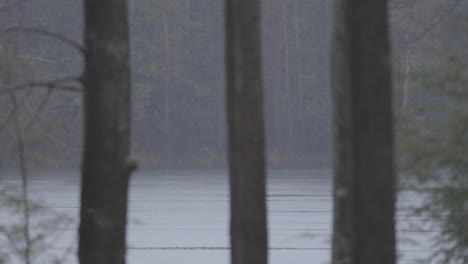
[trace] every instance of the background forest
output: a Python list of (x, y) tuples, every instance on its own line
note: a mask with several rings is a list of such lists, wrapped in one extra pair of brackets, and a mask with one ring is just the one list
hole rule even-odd
[[(224, 166), (226, 142), (224, 88), (222, 2), (217, 0), (160, 0), (156, 1), (132, 0), (130, 9), (132, 49), (133, 111), (132, 153), (141, 164), (159, 167), (203, 167)], [(331, 116), (328, 55), (330, 50), (331, 1), (285, 0), (270, 0), (263, 3), (263, 39), (266, 127), (268, 145), (267, 158), (272, 166), (330, 166)], [(392, 39), (396, 68), (395, 75), (400, 82), (396, 86), (397, 112), (403, 113), (414, 97), (415, 74), (436, 68), (448, 49), (454, 49), (462, 36), (450, 24), (450, 20), (463, 18), (463, 9), (468, 8), (458, 0), (400, 1), (390, 1)], [(32, 89), (25, 85), (19, 104), (21, 120), (31, 123), (28, 137), (28, 165), (54, 167), (75, 165), (79, 163), (81, 141), (81, 99), (79, 93), (62, 92), (57, 89)], [(15, 46), (10, 35), (3, 33), (0, 51), (1, 61), (16, 64), (8, 85), (18, 85), (30, 82), (57, 80), (70, 76), (79, 76), (82, 66), (81, 55), (55, 39), (37, 34), (20, 34)], [(20, 5), (7, 1), (0, 7), (2, 28), (13, 26), (33, 26), (56, 32), (73, 39), (80, 39), (82, 32), (81, 1), (44, 0)], [(11, 117), (11, 105), (8, 98), (1, 98), (0, 119), (4, 130)], [(12, 155), (11, 134), (2, 133), (0, 137), (1, 152), (7, 162)]]
[[(394, 108), (397, 137), (396, 157), (401, 186), (408, 190), (423, 193), (423, 202), (412, 212), (423, 216), (430, 228), (439, 229), (434, 240), (434, 255), (445, 257), (445, 263), (467, 263), (467, 188), (466, 140), (467, 136), (466, 49), (468, 39), (464, 33), (468, 27), (468, 3), (461, 0), (390, 0), (389, 4), (394, 72)], [(225, 70), (224, 51), (223, 2), (218, 0), (129, 0), (132, 59), (132, 155), (142, 168), (226, 167)], [(83, 38), (82, 1), (45, 0), (40, 2), (24, 1), (0, 1), (0, 151), (2, 167), (14, 167), (18, 161), (28, 167), (78, 167), (82, 152), (82, 82), (83, 56), (58, 36), (76, 40)], [(262, 38), (267, 149), (266, 157), (270, 167), (332, 167), (332, 141), (330, 74), (332, 0), (269, 0), (262, 3), (263, 21)], [(23, 188), (24, 208), (29, 208), (26, 183)], [(61, 35), (49, 35), (40, 28)], [(26, 178), (26, 169), (21, 165), (22, 173)]]
[[(131, 0), (131, 21), (133, 92), (133, 153), (141, 164), (156, 166), (219, 166), (225, 164), (225, 140), (223, 45), (222, 1), (213, 0), (193, 1), (187, 0), (161, 1)], [(328, 80), (329, 1), (298, 1), (266, 1), (264, 7), (264, 63), (268, 142), (268, 158), (274, 165), (324, 165), (329, 161), (330, 131), (329, 125), (330, 113), (329, 93), (326, 88)], [(42, 91), (35, 89), (25, 89), (20, 109), (23, 119), (27, 120), (34, 114), (44, 98), (49, 97), (41, 112), (37, 114), (31, 127), (29, 159), (30, 164), (53, 166), (76, 165), (79, 161), (81, 132), (79, 128), (81, 116), (80, 94)], [(20, 38), (15, 62), (17, 66), (11, 82), (17, 84), (35, 80), (50, 80), (79, 74), (82, 66), (80, 55), (58, 41), (40, 35), (26, 34)], [(1, 17), (3, 25), (35, 26), (57, 32), (74, 39), (80, 39), (82, 27), (81, 1), (47, 1), (26, 3), (24, 10), (8, 6), (8, 15)], [(7, 99), (1, 105), (1, 120), (7, 120), (10, 106)], [(9, 136), (2, 136), (0, 140), (2, 148), (8, 149)], [(2, 56), (10, 56), (5, 54), (7, 45), (3, 45)]]

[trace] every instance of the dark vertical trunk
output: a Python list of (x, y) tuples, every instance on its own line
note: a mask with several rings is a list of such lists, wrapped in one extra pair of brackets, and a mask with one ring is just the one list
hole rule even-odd
[(79, 262), (85, 264), (125, 264), (125, 247), (127, 208), (127, 198), (129, 177), (134, 166), (128, 159), (129, 152), (130, 120), (130, 85), (129, 44), (127, 10), (127, 0), (85, 0), (85, 42), (86, 46), (84, 82), (85, 88), (84, 98), (85, 116), (84, 147), (82, 170), (81, 215), (79, 249)]
[(226, 70), (227, 82), (226, 91), (227, 99), (229, 151), (229, 163), (231, 194), (231, 248), (232, 264), (267, 264), (267, 243), (265, 175), (263, 101), (261, 51), (260, 0), (226, 0), (226, 36), (225, 40), (226, 48)]
[(391, 61), (388, 36), (387, 6), (385, 0), (335, 0), (335, 19), (332, 55), (332, 81), (334, 105), (335, 175), (334, 197), (335, 201), (333, 247), (333, 264), (391, 264), (395, 263), (395, 227), (394, 218), (395, 204), (393, 162), (393, 148), (391, 70)]

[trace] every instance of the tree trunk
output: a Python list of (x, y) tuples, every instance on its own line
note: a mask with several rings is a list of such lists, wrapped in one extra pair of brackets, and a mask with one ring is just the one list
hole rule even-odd
[(405, 50), (405, 72), (403, 85), (402, 96), (402, 102), (401, 109), (398, 109), (403, 113), (404, 113), (407, 107), (408, 103), (409, 93), (410, 73), (411, 68), (410, 63), (410, 59), (411, 55), (410, 50), (410, 45), (408, 41), (406, 41)]
[(169, 23), (167, 15), (164, 15), (163, 19), (164, 33), (164, 72), (163, 81), (164, 101), (164, 117), (163, 128), (165, 140), (164, 141), (164, 154), (167, 164), (171, 163), (173, 151), (171, 151), (172, 144), (171, 123), (171, 102), (169, 84), (169, 79), (171, 74), (170, 63), (171, 52), (170, 48), (169, 31)]
[(333, 264), (395, 264), (395, 223), (394, 218), (395, 204), (393, 162), (392, 97), (391, 82), (391, 60), (388, 35), (387, 5), (385, 0), (335, 0), (335, 19), (332, 55), (332, 80), (334, 107), (335, 170), (334, 203)]
[(260, 7), (260, 0), (226, 0), (225, 42), (227, 87), (226, 85), (229, 149), (229, 162), (231, 197), (231, 264), (267, 264), (267, 237), (266, 214), (265, 161), (264, 150), (265, 146), (264, 133), (261, 48)]
[(294, 142), (293, 138), (294, 132), (293, 127), (295, 122), (294, 121), (293, 109), (292, 94), (290, 75), (289, 60), (289, 32), (288, 27), (289, 27), (287, 11), (287, 2), (285, 1), (282, 5), (282, 11), (283, 31), (282, 33), (284, 46), (284, 54), (285, 76), (285, 86), (287, 105), (287, 122), (288, 126), (287, 135), (286, 161), (287, 165), (291, 161), (291, 157), (294, 150)]
[(84, 81), (85, 88), (84, 95), (85, 118), (84, 147), (82, 170), (81, 214), (79, 246), (79, 262), (85, 264), (125, 264), (126, 243), (125, 245), (127, 212), (127, 200), (129, 177), (135, 165), (129, 161), (130, 119), (130, 80), (128, 24), (126, 0), (85, 0), (85, 41), (86, 47)]

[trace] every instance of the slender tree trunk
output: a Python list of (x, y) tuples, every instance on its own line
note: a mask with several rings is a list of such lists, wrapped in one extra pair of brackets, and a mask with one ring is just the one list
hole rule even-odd
[(224, 143), (225, 145), (225, 140), (224, 136), (225, 131), (224, 130), (225, 126), (224, 113), (224, 106), (221, 98), (218, 98), (217, 109), (218, 113), (216, 115), (217, 122), (216, 129), (216, 153), (219, 154), (223, 155), (225, 152)]
[(231, 197), (231, 264), (267, 264), (267, 243), (265, 174), (263, 100), (261, 49), (260, 0), (226, 0), (225, 10), (226, 18), (226, 36), (225, 41), (227, 86), (226, 86), (229, 141), (229, 162)]
[[(282, 89), (281, 80), (281, 73), (282, 51), (282, 41), (278, 40), (276, 46), (274, 54), (275, 54), (275, 71), (273, 91), (272, 96), (272, 107), (273, 109), (271, 114), (273, 115), (274, 131), (274, 135), (273, 140), (270, 141), (279, 155), (279, 160), (281, 160), (281, 155), (283, 148), (283, 142), (281, 139), (281, 125), (282, 121), (281, 108), (281, 99), (279, 95)], [(275, 35), (281, 36), (281, 25), (282, 24), (278, 23), (275, 31)]]
[(285, 0), (282, 5), (283, 29), (284, 58), (285, 72), (285, 86), (287, 101), (287, 117), (288, 129), (287, 135), (286, 162), (289, 163), (293, 150), (293, 142), (294, 144), (293, 135), (294, 131), (293, 128), (294, 122), (293, 109), (291, 85), (290, 75), (289, 60), (289, 37), (287, 9), (287, 3)]
[(387, 6), (385, 0), (335, 0), (335, 19), (332, 55), (332, 81), (334, 105), (335, 173), (334, 202), (333, 264), (395, 264), (395, 224), (394, 220), (395, 204), (393, 164), (393, 143), (392, 120), (391, 60), (388, 36)]
[[(302, 62), (301, 56), (296, 56), (297, 67), (296, 72), (297, 83), (298, 97), (298, 110), (297, 114), (298, 118), (297, 118), (299, 126), (297, 131), (298, 135), (297, 136), (298, 140), (297, 142), (301, 145), (305, 143), (304, 141), (307, 137), (306, 132), (303, 125), (305, 108), (304, 105), (304, 92), (302, 80), (303, 77)], [(295, 54), (300, 54), (301, 41), (299, 19), (299, 11), (298, 0), (294, 0), (294, 12), (295, 34)]]
[[(18, 95), (15, 93), (11, 93), (9, 97), (11, 104), (11, 117), (13, 125), (13, 128), (17, 151), (17, 159), (20, 172), (21, 180), (22, 218), (22, 238), (24, 242), (24, 247), (20, 248), (23, 252), (22, 257), (25, 264), (32, 264), (32, 245), (33, 243), (30, 230), (31, 222), (28, 186), (28, 174), (26, 166), (26, 148), (24, 140), (24, 129), (21, 124), (19, 113)], [(13, 74), (18, 52), (18, 36), (14, 36), (7, 44), (7, 52), (9, 52), (10, 56), (5, 56), (2, 61), (2, 65), (3, 71), (0, 78), (4, 81), (6, 85), (10, 85), (14, 77)]]
[(22, 186), (21, 191), (23, 210), (23, 221), (22, 225), (23, 231), (23, 238), (25, 244), (23, 250), (23, 256), (25, 264), (31, 264), (32, 254), (32, 246), (33, 242), (31, 238), (31, 234), (30, 230), (31, 222), (30, 211), (28, 187), (28, 181), (26, 165), (26, 157), (25, 153), (26, 147), (24, 143), (24, 135), (23, 131), (18, 114), (18, 99), (16, 94), (12, 93), (10, 97), (11, 99), (13, 110), (13, 119), (15, 135), (17, 145), (18, 157), (18, 161), (20, 169), (21, 181)]
[(81, 214), (79, 248), (79, 261), (83, 264), (125, 264), (126, 243), (127, 198), (129, 177), (135, 165), (129, 161), (130, 119), (130, 84), (129, 43), (127, 11), (127, 0), (85, 0), (85, 42), (86, 46), (84, 82), (85, 87), (84, 96), (85, 117), (84, 148), (82, 171)]
[(187, 18), (187, 22), (189, 22), (191, 18), (190, 16), (191, 8), (191, 0), (185, 0), (185, 10)]
[(410, 46), (408, 42), (406, 42), (405, 53), (405, 73), (403, 86), (402, 95), (402, 102), (401, 111), (403, 114), (406, 109), (408, 104), (409, 92), (409, 88), (410, 72), (411, 68), (410, 63)]
[(300, 37), (299, 28), (298, 11), (298, 5), (297, 1), (299, 0), (293, 0), (294, 8), (294, 14), (295, 32), (295, 37), (296, 49), (299, 49), (300, 45)]
[(165, 157), (167, 161), (171, 161), (173, 151), (172, 153), (171, 149), (172, 145), (171, 124), (170, 120), (171, 108), (169, 84), (169, 78), (171, 73), (170, 64), (170, 59), (171, 55), (169, 33), (169, 23), (168, 16), (164, 15), (163, 23), (164, 29), (164, 77), (163, 75), (164, 81), (164, 130), (165, 136), (164, 147)]

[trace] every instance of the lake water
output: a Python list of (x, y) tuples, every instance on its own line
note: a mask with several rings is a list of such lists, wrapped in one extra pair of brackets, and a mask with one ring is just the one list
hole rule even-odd
[[(139, 171), (132, 177), (129, 204), (128, 246), (128, 264), (230, 264), (228, 231), (229, 217), (229, 201), (227, 172), (211, 170), (161, 170), (159, 171)], [(327, 263), (330, 258), (330, 241), (332, 213), (331, 185), (331, 170), (274, 170), (269, 172), (268, 187), (268, 208), (270, 263), (275, 264)], [(50, 263), (46, 256), (64, 256), (64, 263), (76, 263), (77, 222), (79, 209), (79, 176), (77, 171), (49, 171), (35, 172), (30, 179), (30, 193), (31, 197), (59, 213), (68, 215), (76, 221), (66, 226), (60, 226), (47, 247), (34, 263)], [(415, 263), (416, 259), (429, 254), (423, 247), (426, 242), (428, 232), (415, 231), (413, 225), (420, 226), (420, 220), (408, 214), (405, 208), (419, 200), (415, 195), (405, 194), (400, 197), (398, 216), (400, 263)], [(20, 184), (18, 180), (7, 173), (1, 181), (1, 186), (11, 189)], [(10, 224), (17, 220), (6, 207), (2, 206), (0, 217), (2, 223)], [(8, 243), (3, 239), (2, 249), (8, 250)], [(48, 217), (40, 214), (35, 221)], [(11, 263), (20, 263), (13, 259)]]

